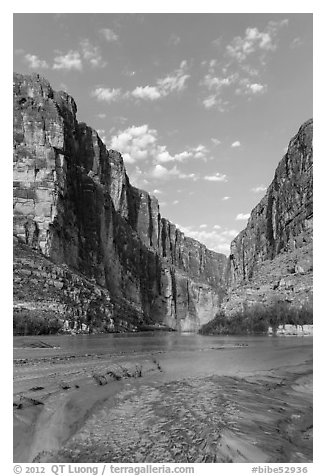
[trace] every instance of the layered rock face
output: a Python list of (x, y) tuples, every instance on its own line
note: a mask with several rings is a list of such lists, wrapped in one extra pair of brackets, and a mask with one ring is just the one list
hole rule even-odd
[[(64, 320), (69, 319), (72, 326), (80, 327), (84, 325), (105, 330), (138, 329), (147, 324), (160, 324), (181, 330), (194, 330), (212, 318), (217, 311), (226, 292), (227, 280), (227, 256), (210, 251), (202, 244), (185, 236), (172, 223), (161, 217), (157, 199), (130, 185), (120, 153), (112, 150), (108, 151), (95, 131), (83, 123), (78, 123), (76, 116), (77, 107), (73, 99), (65, 93), (53, 91), (48, 82), (37, 75), (25, 76), (16, 74), (14, 78), (14, 234), (16, 238), (14, 268), (16, 280), (14, 290), (16, 309), (46, 314), (46, 307), (52, 302), (54, 315)], [(53, 293), (48, 284), (49, 272), (57, 286), (61, 293)], [(38, 282), (38, 292), (29, 293), (31, 278)], [(73, 289), (74, 279), (87, 294), (87, 298)], [(23, 249), (33, 254), (25, 262)], [(102, 315), (101, 323), (96, 316)]]
[(229, 313), (240, 310), (244, 303), (251, 304), (258, 302), (268, 303), (276, 299), (289, 302), (298, 307), (312, 299), (312, 241), (313, 219), (313, 149), (312, 145), (313, 127), (313, 121), (309, 120), (301, 126), (295, 137), (290, 141), (287, 152), (277, 167), (274, 178), (264, 197), (252, 211), (247, 226), (231, 243), (230, 266), (230, 288), (228, 297), (224, 304), (224, 309)]

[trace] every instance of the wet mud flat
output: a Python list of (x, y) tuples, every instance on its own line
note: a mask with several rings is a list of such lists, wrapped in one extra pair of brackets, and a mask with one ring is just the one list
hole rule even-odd
[(146, 352), (136, 352), (133, 356), (125, 355), (100, 354), (60, 356), (60, 349), (48, 356), (37, 352), (22, 360), (16, 353), (14, 372), (14, 461), (19, 462), (222, 462), (312, 462), (312, 340), (304, 338), (300, 347), (294, 337), (287, 340), (283, 345), (266, 345), (243, 341), (205, 346), (190, 350)]

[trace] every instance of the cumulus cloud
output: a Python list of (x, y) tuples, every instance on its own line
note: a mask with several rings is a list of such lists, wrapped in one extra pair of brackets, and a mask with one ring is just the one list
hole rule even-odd
[(125, 98), (132, 97), (139, 100), (148, 100), (152, 101), (160, 99), (165, 97), (174, 92), (180, 92), (184, 90), (186, 86), (186, 82), (190, 75), (186, 74), (187, 68), (187, 61), (182, 61), (179, 68), (174, 71), (165, 77), (157, 80), (155, 85), (138, 86), (132, 91), (125, 94)]
[(169, 75), (162, 79), (159, 79), (157, 82), (158, 87), (163, 95), (165, 96), (169, 94), (174, 91), (178, 91), (179, 92), (185, 89), (185, 84), (190, 75), (186, 73), (187, 67), (187, 63), (184, 59), (181, 63), (179, 68)]
[(250, 96), (255, 96), (264, 94), (267, 90), (267, 85), (265, 84), (258, 83), (254, 82), (254, 84), (250, 79), (246, 78), (241, 78), (243, 79), (240, 79), (235, 90), (235, 94), (237, 95)]
[(244, 214), (245, 213), (240, 213), (236, 216), (236, 220), (246, 220), (250, 217), (250, 213)]
[[(188, 147), (187, 150), (173, 154), (169, 151), (166, 145), (159, 144), (158, 133), (156, 129), (151, 128), (147, 124), (140, 126), (132, 126), (124, 130), (120, 130), (112, 139), (111, 143), (111, 147), (120, 151), (126, 162), (133, 163), (140, 160), (149, 159), (156, 164), (177, 163), (181, 163), (189, 159), (206, 160), (207, 149), (204, 145), (200, 144), (194, 147)], [(99, 99), (110, 101), (115, 100), (116, 97), (112, 90), (101, 90), (94, 91), (94, 95)], [(189, 178), (195, 180), (199, 179), (193, 174), (184, 174), (180, 172), (179, 178)]]
[(85, 39), (80, 42), (81, 49), (81, 53), (85, 61), (89, 62), (90, 65), (95, 68), (96, 67), (105, 67), (107, 63), (103, 60), (99, 47), (92, 45), (88, 39)]
[[(126, 91), (120, 94), (119, 98), (124, 100), (133, 99), (139, 102), (143, 100), (148, 101), (155, 101), (163, 98), (175, 92), (182, 92), (186, 87), (186, 82), (190, 75), (186, 74), (187, 66), (187, 61), (182, 61), (179, 68), (178, 68), (173, 72), (165, 77), (157, 80), (155, 85), (138, 86), (130, 91)], [(89, 55), (94, 55), (89, 59), (95, 63), (95, 50), (89, 49)], [(98, 65), (100, 65), (100, 57), (97, 57)], [(103, 89), (109, 89), (108, 87)]]
[(178, 227), (186, 236), (191, 237), (201, 242), (207, 246), (207, 248), (220, 253), (229, 254), (230, 250), (230, 243), (233, 238), (238, 234), (237, 230), (224, 229), (222, 232), (220, 227), (216, 224), (210, 231), (208, 226), (205, 227), (201, 225), (197, 227), (193, 226), (189, 226), (177, 225)]
[(237, 230), (233, 229), (226, 229), (221, 232), (221, 235), (232, 239), (239, 233)]
[(216, 108), (217, 109), (222, 113), (228, 110), (229, 104), (230, 104), (228, 100), (226, 100), (218, 96), (222, 93), (219, 92), (218, 93), (212, 94), (207, 97), (203, 99), (202, 103), (205, 108), (208, 109)]
[(111, 139), (111, 148), (119, 151), (123, 156), (125, 161), (129, 163), (133, 163), (137, 161), (146, 159), (153, 156), (157, 150), (157, 131), (154, 129), (150, 129), (147, 124), (140, 126), (132, 126), (120, 132)]
[(290, 44), (290, 48), (294, 49), (295, 48), (299, 47), (304, 44), (303, 43), (302, 39), (298, 37), (294, 38)]
[(80, 53), (77, 51), (71, 50), (67, 52), (69, 53), (64, 54), (60, 54), (54, 58), (54, 60), (53, 69), (58, 70), (74, 70), (81, 71), (83, 67), (82, 63), (82, 59)]
[(240, 141), (236, 140), (238, 141), (234, 141), (231, 145), (232, 148), (236, 148), (241, 146), (241, 145)]
[(162, 164), (156, 164), (153, 169), (149, 172), (150, 177), (158, 179), (167, 179), (174, 176), (175, 177), (180, 175), (180, 171), (178, 170), (176, 166), (175, 166), (171, 169), (165, 168), (167, 167), (160, 165)]
[(191, 157), (193, 157), (192, 156), (191, 152), (187, 150), (177, 154), (176, 153), (174, 157), (176, 161), (180, 161), (181, 162)]
[(25, 54), (24, 59), (30, 69), (48, 69), (49, 67), (48, 63), (44, 60), (40, 59), (37, 55), (29, 54)]
[(164, 193), (162, 191), (158, 189), (154, 189), (153, 192), (154, 195), (158, 195)]
[(96, 89), (92, 91), (91, 95), (97, 99), (99, 101), (104, 101), (110, 103), (115, 101), (120, 97), (121, 91), (119, 88), (114, 88), (110, 89), (110, 88), (97, 87)]
[(248, 86), (252, 93), (254, 94), (261, 93), (265, 90), (266, 86), (259, 83), (253, 83)]
[(186, 174), (179, 170), (179, 169), (175, 164), (171, 169), (165, 166), (160, 164), (156, 164), (148, 170), (142, 170), (143, 177), (150, 179), (162, 180), (173, 179), (187, 179), (195, 181), (199, 178), (195, 174), (191, 173), (190, 174)]
[(277, 47), (277, 35), (282, 27), (288, 24), (288, 20), (285, 19), (278, 22), (272, 21), (268, 22), (267, 26), (263, 31), (259, 31), (257, 27), (250, 27), (245, 30), (245, 35), (242, 37), (238, 36), (233, 39), (226, 49), (228, 55), (242, 64), (250, 55), (257, 53), (263, 53), (261, 60), (265, 57), (266, 52), (275, 51)]
[(263, 185), (261, 185), (251, 188), (251, 191), (255, 193), (258, 193), (266, 191), (267, 187)]
[(221, 141), (219, 139), (215, 138), (211, 138), (211, 142), (212, 141), (215, 146), (216, 144), (216, 146), (221, 144)]
[(199, 159), (205, 158), (207, 153), (208, 153), (207, 147), (201, 144), (196, 147), (192, 149), (193, 154), (194, 158)]
[(208, 175), (204, 176), (204, 180), (208, 181), (219, 182), (227, 182), (227, 176), (224, 174), (220, 174), (218, 171), (216, 174), (212, 175)]
[(227, 196), (223, 196), (225, 197), (222, 197), (222, 201), (226, 201), (230, 199), (232, 197)]
[(137, 99), (151, 100), (152, 101), (161, 98), (161, 93), (157, 87), (155, 86), (147, 86), (141, 87), (143, 86), (137, 86), (131, 93), (131, 95)]
[(243, 96), (250, 100), (254, 97), (265, 94), (267, 90), (267, 86), (262, 79), (264, 72), (264, 68), (269, 57), (278, 47), (278, 35), (281, 29), (288, 24), (288, 20), (285, 19), (277, 22), (271, 20), (261, 32), (257, 27), (250, 27), (246, 29), (243, 36), (236, 36), (226, 45), (222, 45), (222, 38), (218, 42), (220, 53), (220, 58), (218, 62), (215, 58), (201, 63), (208, 70), (199, 84), (203, 87), (204, 96), (202, 100), (203, 106), (207, 109), (217, 109), (221, 112), (227, 111), (230, 107), (231, 102), (229, 98), (235, 94), (239, 96)]
[(108, 28), (104, 28), (99, 31), (102, 36), (103, 37), (104, 37), (106, 41), (110, 42), (114, 42), (118, 40), (118, 36), (112, 29)]

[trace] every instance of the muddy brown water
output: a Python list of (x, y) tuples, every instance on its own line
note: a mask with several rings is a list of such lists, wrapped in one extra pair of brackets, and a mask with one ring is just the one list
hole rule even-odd
[(312, 462), (312, 337), (227, 337), (157, 332), (140, 334), (14, 337), (14, 462), (252, 462)]

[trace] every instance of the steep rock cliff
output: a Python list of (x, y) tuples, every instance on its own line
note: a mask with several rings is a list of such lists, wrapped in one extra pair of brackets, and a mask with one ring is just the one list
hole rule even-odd
[(287, 152), (278, 165), (273, 179), (264, 197), (252, 211), (246, 228), (232, 241), (229, 266), (230, 288), (223, 307), (228, 314), (241, 310), (243, 304), (268, 303), (275, 300), (286, 301), (298, 307), (312, 299), (312, 265), (313, 197), (313, 149), (312, 145), (313, 121), (309, 120), (301, 126), (298, 132), (289, 144)]
[[(14, 287), (15, 309), (44, 309), (49, 301), (61, 304), (54, 313), (60, 320), (68, 317), (74, 326), (89, 323), (100, 294), (106, 325), (91, 324), (92, 327), (114, 330), (124, 328), (136, 329), (146, 324), (162, 324), (177, 329), (194, 330), (214, 316), (226, 292), (226, 277), (227, 257), (208, 250), (204, 245), (187, 237), (171, 223), (160, 215), (159, 204), (156, 198), (130, 185), (121, 155), (115, 151), (106, 149), (95, 130), (76, 120), (77, 107), (72, 97), (63, 92), (54, 92), (47, 81), (37, 75), (27, 76), (16, 74), (14, 78), (14, 234), (17, 239), (14, 266), (15, 276), (19, 285)], [(53, 263), (53, 274), (62, 276), (59, 286), (62, 292), (53, 296), (45, 280), (32, 299), (29, 291), (32, 262), (39, 259), (48, 259), (45, 272), (42, 264), (38, 271), (47, 273)], [(74, 305), (70, 304), (72, 288), (68, 273), (78, 276), (90, 291), (85, 305), (74, 306), (83, 300), (82, 296), (73, 299)], [(35, 259), (21, 260), (22, 245), (33, 251)], [(110, 304), (106, 306), (106, 298)]]

